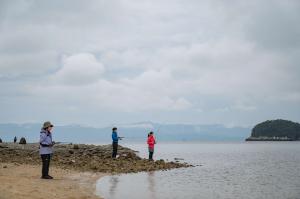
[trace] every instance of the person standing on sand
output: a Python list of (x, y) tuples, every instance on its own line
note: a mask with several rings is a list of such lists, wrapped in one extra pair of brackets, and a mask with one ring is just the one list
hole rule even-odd
[(117, 154), (118, 146), (118, 142), (121, 138), (122, 137), (118, 137), (117, 130), (117, 128), (115, 127), (113, 127), (112, 132), (112, 148), (113, 146), (112, 158), (116, 158)]
[(156, 143), (156, 141), (152, 131), (148, 134), (147, 145), (148, 143), (149, 155), (149, 160), (153, 160), (154, 146)]
[(49, 169), (51, 156), (53, 152), (52, 146), (53, 148), (54, 143), (52, 140), (52, 134), (51, 132), (53, 127), (52, 123), (48, 121), (44, 123), (40, 133), (40, 153), (42, 161), (42, 179), (53, 179), (53, 177), (49, 175)]

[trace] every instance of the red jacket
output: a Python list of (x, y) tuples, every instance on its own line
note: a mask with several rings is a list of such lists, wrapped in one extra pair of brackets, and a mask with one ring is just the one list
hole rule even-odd
[(154, 144), (156, 144), (155, 137), (152, 135), (150, 135), (147, 140), (147, 145), (148, 143), (149, 148), (154, 148)]

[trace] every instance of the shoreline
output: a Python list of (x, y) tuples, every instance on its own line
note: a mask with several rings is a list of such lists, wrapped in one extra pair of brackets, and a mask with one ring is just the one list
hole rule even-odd
[(54, 153), (50, 165), (50, 174), (55, 178), (52, 180), (41, 179), (41, 161), (38, 148), (39, 144), (33, 143), (29, 143), (24, 145), (11, 143), (0, 143), (0, 180), (1, 184), (0, 189), (1, 194), (0, 199), (17, 199), (21, 198), (28, 199), (37, 199), (50, 198), (61, 199), (65, 198), (76, 199), (97, 199), (102, 198), (96, 195), (96, 181), (102, 177), (108, 175), (132, 173), (165, 170), (189, 167), (193, 166), (186, 163), (172, 162), (166, 162), (163, 160), (150, 161), (139, 157), (133, 150), (125, 147), (119, 146), (118, 155), (118, 159), (112, 159), (111, 156), (112, 149), (111, 145), (96, 145), (74, 144), (59, 144), (54, 146)]
[[(163, 159), (152, 161), (139, 157), (134, 150), (124, 147), (119, 145), (118, 154), (118, 158), (114, 159), (111, 158), (112, 150), (112, 145), (97, 145), (75, 144), (58, 144), (54, 146), (54, 152), (51, 161), (51, 165), (59, 168), (80, 171), (84, 171), (107, 173), (117, 174), (118, 173), (135, 173), (145, 171), (165, 170), (193, 166), (186, 163), (171, 162), (165, 161)], [(40, 165), (41, 163), (39, 152), (39, 144), (34, 143), (32, 144), (26, 144), (0, 143), (0, 162), (8, 162), (21, 164)]]
[(41, 167), (40, 165), (19, 164), (13, 163), (6, 163), (0, 162), (0, 179), (1, 185), (0, 187), (1, 199), (17, 199), (21, 198), (28, 199), (34, 199), (49, 198), (62, 199), (66, 198), (75, 199), (101, 199), (101, 197), (97, 196), (95, 192), (97, 180), (104, 176), (109, 175), (103, 173), (81, 172), (77, 171), (58, 168), (53, 166), (52, 168), (50, 165), (50, 174), (55, 178), (51, 180), (40, 179)]
[(285, 141), (289, 142), (300, 141), (300, 140), (293, 139), (284, 137), (285, 138), (277, 137), (249, 137), (244, 140), (246, 141), (276, 141), (280, 142)]

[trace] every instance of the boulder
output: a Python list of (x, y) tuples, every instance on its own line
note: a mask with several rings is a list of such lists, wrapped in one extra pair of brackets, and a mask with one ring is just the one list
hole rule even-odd
[(22, 137), (19, 142), (19, 144), (26, 144), (26, 139), (23, 137)]

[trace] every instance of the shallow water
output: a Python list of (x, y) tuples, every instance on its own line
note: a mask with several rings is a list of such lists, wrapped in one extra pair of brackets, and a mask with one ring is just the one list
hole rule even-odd
[[(127, 198), (136, 199), (140, 198), (149, 199), (167, 198), (190, 199), (213, 199), (217, 198), (224, 199), (241, 198), (250, 199), (300, 199), (300, 142), (251, 142), (229, 143), (158, 143), (156, 148), (154, 157), (157, 159), (167, 159), (174, 162), (174, 158), (184, 158), (184, 161), (196, 165), (201, 165), (196, 167), (146, 173), (115, 175), (102, 178), (97, 182), (96, 193), (106, 199), (112, 199)], [(147, 157), (147, 147), (144, 143), (128, 144), (123, 145), (139, 151), (142, 157)]]

